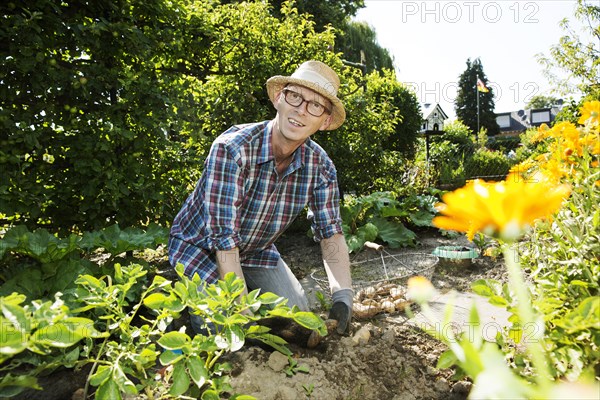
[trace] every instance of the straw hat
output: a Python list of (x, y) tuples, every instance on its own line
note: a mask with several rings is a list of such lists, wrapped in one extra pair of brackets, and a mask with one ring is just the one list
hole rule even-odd
[(342, 102), (338, 99), (337, 94), (340, 84), (339, 76), (327, 65), (319, 61), (310, 60), (301, 64), (291, 76), (273, 76), (267, 80), (267, 92), (272, 102), (276, 101), (274, 96), (288, 84), (294, 84), (306, 87), (316, 92), (330, 101), (332, 105), (332, 121), (326, 130), (333, 130), (337, 128), (344, 122), (346, 115)]

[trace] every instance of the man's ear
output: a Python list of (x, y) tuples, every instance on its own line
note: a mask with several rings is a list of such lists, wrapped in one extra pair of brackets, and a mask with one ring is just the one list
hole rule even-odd
[(280, 91), (277, 91), (273, 98), (273, 99), (272, 103), (275, 109), (278, 110), (278, 104), (282, 94), (282, 90), (278, 90)]
[(322, 124), (319, 128), (319, 130), (324, 131), (322, 130), (327, 130), (332, 121), (333, 117), (332, 115), (328, 115), (328, 117), (324, 120)]

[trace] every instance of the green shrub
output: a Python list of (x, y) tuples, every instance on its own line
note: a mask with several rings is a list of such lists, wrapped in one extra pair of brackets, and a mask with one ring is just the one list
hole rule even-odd
[(509, 171), (512, 164), (511, 160), (503, 153), (496, 151), (485, 149), (477, 149), (474, 154), (465, 160), (464, 168), (464, 172), (467, 179), (482, 178), (489, 180), (501, 180), (505, 178)]

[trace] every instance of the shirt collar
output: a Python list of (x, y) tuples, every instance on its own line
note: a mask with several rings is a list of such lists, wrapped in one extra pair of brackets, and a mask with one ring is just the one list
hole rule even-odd
[[(257, 164), (262, 164), (274, 160), (274, 155), (272, 150), (271, 141), (274, 121), (272, 120), (264, 127), (264, 133), (261, 139), (262, 140), (258, 158), (257, 159)], [(294, 166), (294, 170), (300, 168), (304, 163), (304, 158), (306, 150), (306, 143), (311, 139), (307, 137), (307, 139), (294, 153), (293, 161), (290, 163)]]

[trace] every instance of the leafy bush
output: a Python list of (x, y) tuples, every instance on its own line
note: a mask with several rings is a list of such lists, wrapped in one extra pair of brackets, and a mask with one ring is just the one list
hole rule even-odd
[(504, 154), (500, 152), (484, 149), (478, 149), (469, 157), (465, 160), (464, 167), (465, 176), (469, 179), (482, 178), (493, 180), (501, 180), (505, 178), (509, 171), (512, 164), (511, 160)]
[[(81, 235), (72, 234), (62, 238), (52, 234), (41, 228), (31, 232), (24, 226), (18, 226), (8, 230), (0, 241), (0, 269), (4, 281), (0, 287), (0, 295), (8, 295), (13, 292), (24, 294), (31, 300), (41, 298), (53, 298), (56, 292), (68, 293), (75, 287), (74, 283), (79, 275), (86, 274), (97, 276), (104, 274), (112, 274), (114, 263), (127, 261), (124, 253), (149, 249), (156, 249), (158, 245), (167, 243), (168, 230), (152, 223), (146, 231), (136, 228), (128, 228), (121, 230), (117, 224), (100, 231), (86, 232)], [(102, 259), (94, 259), (93, 254), (101, 249), (106, 256)], [(142, 258), (131, 255), (127, 259), (143, 262)]]
[(445, 134), (438, 136), (432, 136), (430, 146), (430, 174), (431, 178), (430, 182), (434, 186), (438, 184), (445, 185), (459, 185), (465, 182), (464, 165), (466, 160), (475, 150), (475, 145), (471, 130), (460, 121), (454, 121), (444, 126)]
[[(25, 295), (15, 294), (1, 297), (0, 365), (4, 374), (0, 381), (0, 396), (11, 397), (29, 388), (41, 390), (36, 377), (59, 368), (74, 368), (92, 364), (88, 383), (96, 387), (95, 398), (101, 400), (114, 400), (144, 392), (148, 398), (190, 396), (205, 399), (219, 399), (222, 394), (231, 392), (227, 372), (231, 369), (228, 364), (218, 362), (224, 354), (239, 350), (248, 338), (259, 340), (291, 357), (284, 340), (270, 333), (270, 328), (254, 324), (261, 319), (276, 317), (290, 318), (305, 327), (327, 335), (325, 324), (318, 316), (286, 307), (284, 299), (271, 293), (260, 294), (258, 290), (241, 297), (245, 284), (232, 273), (213, 285), (205, 286), (197, 276), (191, 280), (184, 276), (182, 265), (177, 268), (179, 281), (171, 282), (158, 275), (146, 286), (144, 281), (148, 271), (141, 265), (122, 266), (116, 263), (114, 276), (97, 277), (82, 274), (77, 280), (74, 293), (63, 300), (60, 292), (53, 301), (25, 303)], [(183, 331), (168, 331), (169, 324), (186, 308), (212, 323), (216, 330), (207, 335), (197, 334), (192, 338)], [(233, 395), (239, 400), (253, 397)], [(166, 368), (158, 370), (157, 361)], [(137, 289), (143, 283), (142, 293)], [(162, 379), (154, 378), (158, 372)]]
[[(97, 387), (95, 398), (111, 400), (142, 391), (150, 398), (165, 396), (177, 397), (186, 394), (207, 399), (219, 399), (220, 394), (232, 391), (227, 382), (228, 365), (217, 362), (224, 353), (240, 350), (247, 338), (259, 340), (290, 356), (284, 340), (270, 333), (270, 329), (256, 324), (260, 319), (276, 317), (288, 318), (307, 328), (326, 334), (324, 322), (316, 315), (286, 307), (284, 299), (271, 293), (252, 292), (240, 297), (245, 284), (232, 273), (216, 284), (206, 286), (197, 275), (191, 280), (184, 276), (182, 266), (177, 266), (178, 282), (172, 282), (159, 275), (149, 278), (149, 272), (156, 273), (144, 259), (150, 251), (167, 242), (167, 229), (152, 224), (146, 231), (132, 228), (122, 230), (116, 225), (102, 230), (61, 238), (42, 229), (31, 232), (23, 225), (7, 231), (0, 241), (1, 275), (5, 280), (0, 288), (0, 369), (3, 373), (0, 383), (0, 397), (12, 397), (29, 388), (43, 391), (36, 378), (60, 368), (79, 368), (87, 364), (93, 364), (88, 383)], [(207, 335), (196, 335), (193, 339), (184, 332), (168, 332), (169, 326), (185, 310), (199, 315), (215, 329)], [(165, 367), (161, 380), (156, 381), (157, 361)], [(230, 398), (247, 399), (252, 397), (234, 396)]]
[(344, 104), (349, 116), (342, 126), (334, 131), (316, 134), (314, 138), (330, 155), (336, 166), (340, 188), (345, 193), (351, 193), (358, 196), (378, 191), (391, 191), (395, 185), (407, 184), (404, 180), (405, 164), (414, 158), (418, 141), (417, 136), (421, 121), (421, 115), (416, 96), (405, 86), (399, 83), (394, 73), (386, 70), (382, 73), (376, 71), (363, 77), (354, 77), (355, 81), (347, 87), (350, 93), (343, 97)]
[[(231, 125), (268, 119), (275, 113), (263, 85), (269, 76), (291, 73), (305, 59), (324, 60), (339, 72), (343, 84), (340, 94), (348, 111), (348, 121), (339, 131), (318, 136), (339, 167), (341, 188), (361, 194), (372, 191), (373, 177), (380, 176), (390, 150), (411, 158), (421, 117), (416, 96), (400, 84), (391, 71), (362, 76), (359, 70), (344, 66), (339, 54), (330, 51), (336, 38), (332, 27), (317, 30), (309, 15), (299, 13), (292, 2), (283, 2), (275, 12), (267, 2), (201, 2), (189, 0), (165, 3), (161, 0), (134, 3), (118, 0), (109, 8), (103, 2), (79, 4), (41, 0), (24, 7), (18, 2), (2, 3), (3, 28), (0, 32), (2, 64), (0, 70), (4, 90), (0, 91), (1, 102), (12, 106), (0, 109), (0, 123), (4, 128), (0, 141), (0, 226), (25, 225), (32, 229), (42, 226), (54, 232), (81, 232), (118, 224), (122, 227), (170, 223), (201, 173), (202, 162), (213, 139)], [(377, 184), (388, 190), (389, 180)]]
[(431, 226), (431, 221), (436, 212), (434, 208), (437, 198), (431, 195), (411, 195), (399, 200), (390, 192), (376, 192), (367, 196), (355, 197), (349, 197), (341, 207), (344, 233), (350, 252), (355, 252), (363, 248), (366, 241), (372, 242), (377, 240), (385, 242), (391, 248), (395, 248), (416, 245), (416, 234), (406, 226), (426, 227)]

